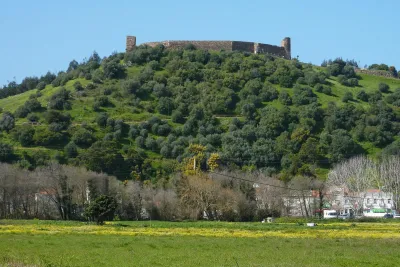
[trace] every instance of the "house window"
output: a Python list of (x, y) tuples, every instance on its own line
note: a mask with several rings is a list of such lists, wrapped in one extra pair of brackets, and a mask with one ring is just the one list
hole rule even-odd
[(389, 205), (391, 203), (391, 199), (388, 199), (387, 202)]
[(377, 199), (374, 199), (374, 204), (377, 204)]
[(370, 204), (371, 203), (371, 199), (369, 197), (367, 200), (367, 204)]
[(347, 199), (345, 199), (345, 204), (348, 204), (349, 202), (349, 200)]

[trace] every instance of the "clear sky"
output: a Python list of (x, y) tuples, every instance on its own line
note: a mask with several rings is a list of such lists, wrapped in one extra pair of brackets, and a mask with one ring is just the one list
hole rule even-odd
[(385, 63), (400, 68), (400, 57), (397, 50), (400, 37), (396, 20), (400, 7), (400, 0), (338, 0), (334, 1), (314, 0), (273, 1), (263, 0), (244, 1), (206, 0), (197, 1), (179, 0), (156, 0), (148, 1), (116, 0), (112, 1), (100, 0), (73, 0), (65, 1), (43, 0), (0, 0), (0, 86), (15, 79), (19, 83), (25, 76), (40, 76), (48, 71), (57, 72), (66, 69), (70, 61), (74, 59), (80, 62), (95, 50), (102, 56), (108, 56), (114, 51), (124, 52), (126, 35), (136, 35), (138, 44), (149, 41), (176, 40), (226, 40), (253, 41), (279, 45), (281, 40), (287, 36), (292, 38), (292, 56), (299, 56), (300, 61), (320, 64), (325, 59), (339, 57), (357, 60), (360, 64)]

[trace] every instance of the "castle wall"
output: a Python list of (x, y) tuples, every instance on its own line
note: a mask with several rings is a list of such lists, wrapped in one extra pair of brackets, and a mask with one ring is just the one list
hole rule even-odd
[(189, 44), (193, 44), (196, 48), (200, 49), (211, 50), (219, 50), (232, 51), (232, 42), (230, 41), (166, 41), (162, 42), (155, 42), (145, 43), (143, 44), (153, 47), (162, 44), (167, 48), (175, 49), (179, 48), (183, 48), (187, 45)]
[(249, 42), (233, 41), (232, 44), (232, 51), (243, 51), (247, 52), (254, 53), (254, 42)]
[(263, 53), (272, 54), (276, 56), (285, 58), (289, 59), (285, 49), (286, 48), (282, 47), (266, 44), (258, 44), (258, 53)]
[[(240, 51), (252, 53), (264, 53), (269, 54), (287, 59), (291, 59), (290, 50), (290, 38), (285, 38), (282, 42), (283, 46), (277, 46), (266, 44), (250, 42), (234, 41), (188, 41), (190, 40), (173, 41), (153, 42), (143, 43), (143, 45), (147, 45), (151, 47), (154, 47), (161, 44), (167, 48), (174, 49), (183, 48), (189, 44), (194, 45), (197, 49), (212, 50), (220, 51), (218, 50), (233, 51)], [(136, 38), (132, 39), (129, 35), (127, 38), (127, 51), (132, 51), (136, 45)]]

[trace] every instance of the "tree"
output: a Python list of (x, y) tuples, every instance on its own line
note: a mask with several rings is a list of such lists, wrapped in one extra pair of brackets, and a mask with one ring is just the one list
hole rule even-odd
[(107, 126), (108, 114), (106, 113), (99, 113), (96, 118), (96, 120), (97, 124), (101, 127), (105, 127)]
[(114, 197), (105, 195), (101, 195), (97, 197), (97, 198), (90, 202), (90, 203), (85, 209), (85, 214), (88, 219), (94, 221), (96, 221), (97, 224), (101, 225), (103, 224), (105, 220), (112, 220), (114, 214), (117, 207), (117, 203)]
[(93, 171), (100, 172), (105, 172), (109, 174), (113, 174), (117, 176), (122, 178), (127, 176), (124, 159), (119, 151), (116, 143), (112, 141), (98, 141), (93, 143), (91, 147), (84, 153), (80, 157), (85, 164), (87, 168)]
[(178, 123), (184, 123), (185, 121), (185, 119), (183, 115), (179, 110), (176, 110), (172, 112), (172, 114), (171, 118), (173, 122)]
[(4, 131), (8, 132), (14, 128), (15, 124), (15, 120), (12, 114), (7, 112), (5, 112), (0, 119), (0, 131)]
[(13, 158), (14, 152), (13, 154), (13, 149), (11, 145), (3, 143), (0, 142), (0, 162), (4, 162), (11, 161), (11, 159)]
[(385, 83), (380, 82), (378, 87), (379, 91), (383, 93), (389, 93), (390, 89), (389, 85), (388, 85)]
[(73, 134), (72, 139), (72, 141), (76, 144), (82, 146), (90, 146), (95, 140), (95, 138), (92, 133), (84, 128), (80, 128)]
[(124, 77), (125, 73), (125, 67), (119, 63), (118, 57), (114, 59), (108, 60), (103, 61), (102, 66), (103, 64), (104, 77), (107, 79), (113, 79), (120, 78)]
[(80, 82), (78, 81), (77, 81), (73, 84), (73, 88), (74, 87), (76, 91), (83, 91), (84, 89), (84, 88)]
[(161, 97), (158, 102), (157, 109), (161, 114), (170, 115), (174, 108), (174, 104), (172, 99), (168, 97)]
[(394, 206), (394, 210), (398, 210), (400, 206), (400, 156), (391, 156), (389, 157), (383, 157), (379, 165), (379, 172), (381, 181), (381, 185), (384, 190), (392, 194)]
[(350, 157), (354, 155), (358, 152), (359, 148), (359, 147), (354, 141), (349, 134), (349, 133), (344, 130), (340, 129), (332, 132), (331, 138), (331, 142), (328, 150), (331, 157), (331, 161), (334, 162), (339, 162), (344, 159)]
[(27, 146), (32, 145), (33, 141), (33, 137), (35, 133), (35, 131), (33, 127), (29, 126), (24, 126), (16, 131), (15, 135), (16, 139), (20, 142), (22, 146)]
[(353, 96), (351, 92), (346, 92), (342, 98), (342, 100), (345, 104), (346, 103), (353, 100)]
[(357, 156), (348, 160), (335, 165), (329, 173), (327, 182), (328, 186), (334, 186), (340, 188), (344, 191), (349, 191), (354, 193), (355, 198), (349, 198), (351, 202), (355, 211), (362, 212), (365, 196), (366, 198), (367, 190), (373, 187), (373, 184), (379, 180), (377, 167), (375, 163), (364, 156)]
[(64, 149), (65, 155), (69, 158), (74, 158), (78, 156), (78, 148), (74, 142), (72, 141), (70, 142), (66, 145)]
[(368, 102), (368, 94), (363, 90), (362, 90), (358, 92), (356, 96), (356, 98), (362, 101), (367, 102)]

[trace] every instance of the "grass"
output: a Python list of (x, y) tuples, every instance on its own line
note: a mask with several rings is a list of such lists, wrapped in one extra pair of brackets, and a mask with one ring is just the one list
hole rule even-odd
[(318, 226), (313, 228), (293, 223), (276, 223), (272, 224), (250, 223), (198, 222), (115, 222), (100, 226), (77, 222), (35, 221), (0, 221), (0, 264), (16, 266), (394, 266), (397, 261), (400, 240), (399, 223), (394, 221), (383, 223), (355, 223), (322, 221)]

